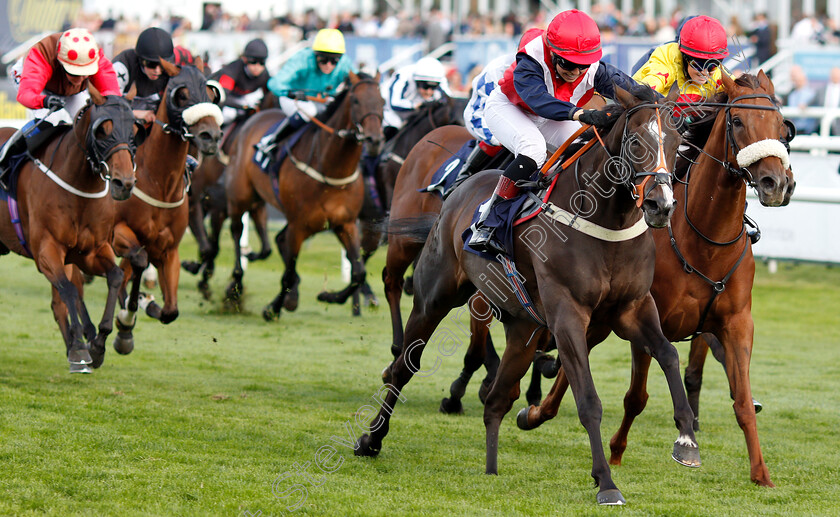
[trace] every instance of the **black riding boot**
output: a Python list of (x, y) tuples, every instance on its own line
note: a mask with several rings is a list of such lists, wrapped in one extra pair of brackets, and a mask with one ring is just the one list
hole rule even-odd
[(4, 190), (8, 191), (7, 178), (9, 171), (11, 157), (25, 152), (27, 148), (26, 141), (21, 129), (13, 134), (0, 150), (0, 187)]
[(520, 189), (515, 185), (516, 181), (529, 178), (537, 169), (537, 165), (535, 161), (528, 157), (521, 155), (516, 157), (506, 169), (500, 178), (489, 203), (486, 204), (477, 221), (471, 226), (472, 234), (468, 244), (473, 250), (494, 255), (498, 253), (507, 254), (503, 244), (494, 238), (495, 228), (486, 227), (485, 222), (494, 207), (503, 200), (509, 200), (515, 198), (518, 194)]
[(446, 198), (457, 187), (470, 176), (475, 173), (483, 170), (486, 166), (494, 157), (485, 152), (478, 143), (477, 143), (471, 152), (465, 160), (453, 184), (444, 196)]
[(306, 121), (301, 117), (299, 113), (296, 113), (291, 116), (283, 120), (273, 132), (268, 134), (261, 139), (254, 147), (257, 151), (262, 153), (266, 156), (273, 156), (273, 151), (277, 145), (305, 124)]

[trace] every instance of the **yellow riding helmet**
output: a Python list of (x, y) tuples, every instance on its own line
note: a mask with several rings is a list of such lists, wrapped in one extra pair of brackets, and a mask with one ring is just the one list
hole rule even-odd
[(316, 52), (321, 52), (339, 54), (345, 54), (345, 40), (342, 32), (336, 29), (321, 29), (316, 35), (312, 45), (312, 50)]

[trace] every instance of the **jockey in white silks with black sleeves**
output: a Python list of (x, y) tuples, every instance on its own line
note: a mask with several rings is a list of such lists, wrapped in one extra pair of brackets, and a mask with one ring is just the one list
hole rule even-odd
[(402, 126), (405, 120), (419, 107), (426, 102), (438, 100), (451, 94), (443, 65), (437, 59), (430, 57), (424, 57), (413, 64), (405, 66), (396, 72), (382, 87), (382, 95), (385, 100), (383, 127), (386, 139), (390, 139)]
[(493, 255), (498, 253), (507, 254), (503, 246), (493, 238), (495, 229), (485, 224), (487, 217), (495, 207), (504, 201), (513, 199), (520, 193), (515, 181), (529, 178), (546, 161), (547, 143), (558, 147), (585, 123), (604, 129), (612, 125), (613, 119), (607, 111), (581, 109), (596, 92), (614, 100), (614, 84), (632, 92), (640, 86), (628, 76), (616, 68), (600, 61), (602, 54), (599, 29), (593, 19), (583, 12), (574, 9), (560, 12), (541, 35), (520, 46), (514, 63), (505, 73), (497, 88), (490, 94), (485, 107), (485, 119), (488, 129), (501, 144), (515, 155), (515, 159), (504, 171), (489, 203), (484, 204), (478, 221), (471, 227), (472, 233), (468, 245), (475, 250)]

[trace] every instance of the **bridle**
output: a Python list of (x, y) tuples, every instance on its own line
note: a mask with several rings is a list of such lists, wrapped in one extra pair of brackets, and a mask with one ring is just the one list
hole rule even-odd
[[(133, 168), (136, 172), (135, 152), (136, 147), (133, 135), (131, 131), (134, 126), (134, 116), (127, 101), (120, 96), (113, 99), (107, 97), (104, 105), (95, 105), (92, 101), (83, 107), (76, 116), (76, 121), (80, 120), (87, 111), (91, 110), (91, 119), (84, 138), (84, 148), (77, 137), (77, 143), (82, 150), (93, 172), (99, 175), (103, 181), (107, 182), (111, 180), (110, 170), (107, 161), (110, 157), (121, 150), (127, 150), (130, 154)], [(101, 124), (109, 120), (113, 123), (113, 128), (110, 134), (104, 139), (97, 139), (94, 134)]]
[[(362, 125), (367, 118), (373, 116), (378, 118), (381, 124), (383, 120), (383, 113), (372, 110), (364, 114), (357, 120), (354, 117), (351, 108), (351, 119), (352, 129), (336, 129), (329, 126), (316, 117), (312, 117), (311, 120), (316, 126), (327, 133), (343, 139), (353, 140), (358, 144), (368, 140), (372, 140), (372, 137), (366, 136), (363, 129)], [(378, 87), (378, 83), (374, 80), (365, 78), (358, 81), (351, 86), (347, 94), (349, 96), (353, 96), (356, 88), (363, 84), (369, 84)]]

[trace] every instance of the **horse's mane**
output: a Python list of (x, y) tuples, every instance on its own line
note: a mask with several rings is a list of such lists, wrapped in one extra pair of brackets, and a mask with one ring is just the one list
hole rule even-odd
[[(322, 113), (316, 116), (317, 119), (322, 122), (326, 122), (339, 108), (347, 95), (352, 88), (352, 86), (349, 77), (343, 84), (333, 101), (326, 108)], [(373, 80), (374, 78), (368, 74), (361, 72), (357, 75), (360, 80)]]
[[(711, 133), (712, 128), (719, 112), (723, 108), (720, 106), (709, 106), (702, 109), (705, 113), (702, 118), (692, 122), (688, 131), (683, 134), (683, 140), (684, 144), (680, 146), (675, 166), (675, 175), (679, 178), (684, 177), (690, 164), (698, 157), (701, 151), (705, 146)], [(736, 85), (753, 89), (761, 88), (757, 77), (751, 74), (744, 74), (734, 80)], [(725, 103), (729, 100), (726, 92), (720, 92), (711, 99), (711, 103)]]

